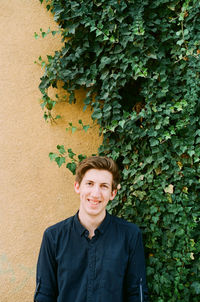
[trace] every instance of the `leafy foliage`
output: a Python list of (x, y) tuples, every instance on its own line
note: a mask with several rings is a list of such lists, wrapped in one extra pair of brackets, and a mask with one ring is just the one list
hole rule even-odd
[[(47, 56), (44, 73), (39, 87), (43, 96), (43, 106), (50, 111), (57, 104), (48, 97), (48, 87), (57, 87), (58, 82), (62, 81), (70, 103), (76, 102), (74, 91), (80, 88), (85, 88), (87, 93), (84, 101), (85, 110), (89, 104), (93, 107), (92, 118), (98, 122), (104, 137), (103, 142), (99, 149), (99, 154), (109, 156), (116, 160), (122, 171), (122, 183), (118, 196), (109, 206), (110, 212), (138, 224), (143, 231), (147, 263), (147, 274), (150, 297), (150, 301), (159, 302), (190, 301), (197, 302), (200, 298), (200, 283), (199, 279), (200, 267), (198, 255), (200, 251), (199, 235), (200, 159), (200, 83), (199, 79), (200, 61), (200, 2), (196, 0), (157, 0), (153, 1), (125, 0), (84, 0), (80, 1), (46, 0), (47, 9), (52, 11), (54, 18), (59, 24), (63, 47), (52, 56)], [(56, 161), (60, 167), (65, 161), (65, 146), (57, 146), (59, 155), (50, 152), (50, 158)], [(68, 156), (72, 161), (67, 166), (74, 174), (76, 166), (75, 154), (68, 148)], [(83, 160), (81, 154), (77, 160)], [(42, 29), (40, 34), (45, 35)], [(73, 124), (70, 128), (73, 132)]]

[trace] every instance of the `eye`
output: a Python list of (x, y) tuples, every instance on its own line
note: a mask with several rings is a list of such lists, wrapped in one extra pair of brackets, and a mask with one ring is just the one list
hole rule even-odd
[(104, 184), (102, 186), (103, 189), (108, 189), (109, 188), (108, 185)]
[(92, 186), (93, 183), (91, 182), (87, 182), (86, 185), (88, 186)]

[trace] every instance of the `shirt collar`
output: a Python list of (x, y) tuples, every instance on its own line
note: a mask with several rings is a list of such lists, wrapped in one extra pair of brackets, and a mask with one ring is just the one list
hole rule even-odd
[(97, 229), (102, 235), (104, 232), (105, 232), (110, 221), (110, 215), (106, 210), (106, 215), (104, 219), (100, 225)]
[(87, 229), (81, 224), (79, 220), (78, 214), (79, 210), (75, 215), (74, 218), (75, 226), (77, 230), (81, 237), (83, 235), (86, 230), (87, 232)]
[[(106, 210), (106, 215), (104, 219), (100, 225), (95, 231), (99, 231), (102, 235), (105, 232), (110, 221), (110, 215)], [(77, 230), (81, 237), (87, 230), (88, 233), (88, 231), (80, 222), (78, 216), (78, 212), (77, 212), (74, 217), (75, 226)]]

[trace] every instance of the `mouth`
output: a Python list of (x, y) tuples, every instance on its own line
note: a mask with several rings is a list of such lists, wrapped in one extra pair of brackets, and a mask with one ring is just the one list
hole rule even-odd
[(87, 199), (90, 204), (94, 206), (98, 205), (100, 202), (99, 200)]

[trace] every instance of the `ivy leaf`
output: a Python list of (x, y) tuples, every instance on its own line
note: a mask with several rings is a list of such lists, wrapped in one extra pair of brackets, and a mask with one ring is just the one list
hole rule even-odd
[(83, 128), (83, 129), (86, 133), (90, 127), (90, 125), (84, 125)]
[(72, 135), (77, 129), (77, 127), (73, 126), (71, 127)]
[(68, 154), (69, 158), (73, 159), (76, 154), (73, 152), (71, 148), (69, 149), (68, 150)]
[(35, 31), (34, 36), (36, 40), (37, 38), (38, 40), (39, 36)]
[(88, 95), (84, 100), (84, 104), (87, 105), (89, 105), (91, 101), (90, 97)]
[(55, 36), (58, 32), (59, 31), (51, 31), (52, 35)]
[(65, 163), (65, 157), (56, 157), (55, 160), (59, 167), (61, 167), (62, 164)]
[(81, 162), (84, 158), (85, 160), (86, 156), (81, 154), (78, 155), (79, 162)]
[(200, 282), (196, 281), (192, 283), (191, 286), (193, 288), (194, 288), (196, 294), (199, 295), (200, 293)]
[(49, 155), (51, 161), (55, 160), (55, 159), (57, 156), (57, 154), (50, 152)]
[(177, 44), (181, 46), (184, 42), (184, 39), (182, 39), (178, 41), (177, 40)]
[(66, 151), (63, 145), (57, 145), (57, 148), (60, 154), (65, 154), (66, 152)]
[(158, 145), (159, 143), (160, 142), (156, 139), (152, 138), (150, 140), (150, 146), (153, 147)]
[(102, 114), (101, 109), (95, 109), (91, 117), (92, 117), (93, 120), (97, 120), (95, 119), (99, 120), (102, 116)]
[(67, 163), (66, 167), (71, 171), (73, 175), (75, 175), (76, 169), (76, 165), (73, 161), (72, 163)]
[(119, 124), (123, 129), (126, 122), (125, 120), (121, 120), (119, 123)]

